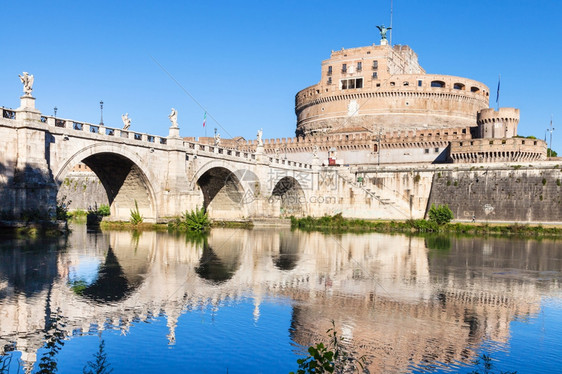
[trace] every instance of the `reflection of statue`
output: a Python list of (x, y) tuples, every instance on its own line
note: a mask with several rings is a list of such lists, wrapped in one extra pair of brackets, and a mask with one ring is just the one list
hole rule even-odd
[(316, 158), (318, 157), (319, 148), (316, 144), (313, 149), (313, 157)]
[(221, 133), (216, 133), (214, 136), (214, 145), (216, 146), (220, 146), (221, 139), (220, 134)]
[(381, 40), (385, 40), (387, 39), (386, 35), (388, 30), (390, 30), (393, 28), (387, 28), (383, 25), (379, 26), (375, 26), (379, 29), (381, 37)]
[(124, 126), (123, 127), (124, 130), (128, 130), (130, 128), (131, 122), (131, 118), (128, 117), (128, 113), (127, 113), (123, 115), (121, 115)]
[(23, 89), (25, 96), (31, 96), (32, 88), (34, 81), (34, 77), (33, 75), (29, 75), (28, 72), (23, 72), (23, 76), (19, 74), (20, 79), (24, 86)]
[(257, 142), (258, 146), (263, 146), (263, 141), (262, 139), (263, 131), (261, 128), (259, 131), (258, 129), (257, 136)]
[(177, 112), (173, 107), (169, 116), (170, 122), (171, 120), (172, 126), (170, 127), (178, 128), (177, 119)]

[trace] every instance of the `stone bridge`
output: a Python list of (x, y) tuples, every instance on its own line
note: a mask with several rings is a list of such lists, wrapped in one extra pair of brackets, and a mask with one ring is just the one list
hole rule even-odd
[(0, 135), (3, 140), (0, 146), (0, 197), (4, 203), (1, 210), (3, 216), (17, 216), (39, 214), (54, 214), (58, 191), (66, 176), (77, 164), (84, 163), (98, 176), (107, 193), (112, 219), (127, 221), (136, 205), (146, 221), (152, 222), (179, 215), (188, 210), (204, 206), (214, 219), (242, 219), (252, 217), (277, 217), (290, 214), (299, 215), (309, 213), (307, 203), (310, 194), (319, 188), (314, 176), (321, 169), (312, 165), (314, 160), (311, 154), (311, 163), (298, 162), (266, 155), (261, 145), (251, 152), (188, 141), (179, 136), (179, 127), (172, 125), (166, 137), (141, 133), (44, 115), (35, 108), (35, 98), (24, 94), (19, 108), (14, 110), (1, 108)]

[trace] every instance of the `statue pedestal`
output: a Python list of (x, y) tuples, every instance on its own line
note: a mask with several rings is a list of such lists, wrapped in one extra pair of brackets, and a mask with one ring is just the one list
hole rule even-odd
[(388, 40), (386, 39), (381, 39), (380, 44), (381, 45), (388, 45)]
[(40, 112), (35, 108), (35, 98), (29, 95), (25, 95), (20, 97), (20, 107), (16, 110), (21, 111), (35, 112), (38, 113)]
[(265, 153), (264, 147), (262, 143), (261, 145), (258, 145), (255, 152), (256, 157), (256, 161), (261, 164), (266, 164), (269, 162), (268, 157)]
[(169, 128), (169, 133), (168, 138), (180, 138), (179, 131), (179, 127), (175, 127), (173, 126)]

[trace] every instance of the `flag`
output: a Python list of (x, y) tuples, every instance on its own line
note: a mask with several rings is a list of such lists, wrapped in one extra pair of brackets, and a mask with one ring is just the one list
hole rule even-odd
[(500, 76), (499, 74), (498, 79), (497, 94), (496, 101), (497, 105), (499, 103), (500, 87), (501, 74)]
[(206, 122), (207, 113), (205, 111), (203, 122), (203, 128), (205, 128)]

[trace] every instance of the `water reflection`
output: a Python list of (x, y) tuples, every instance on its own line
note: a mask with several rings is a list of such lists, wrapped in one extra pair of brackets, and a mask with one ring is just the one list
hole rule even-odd
[(562, 252), (555, 242), (441, 237), (413, 237), (380, 234), (327, 236), (319, 233), (302, 233), (285, 230), (259, 230), (214, 229), (207, 238), (192, 239), (156, 232), (144, 232), (139, 235), (123, 232), (88, 233), (78, 227), (65, 243), (40, 243), (38, 247), (5, 242), (0, 253), (0, 350), (6, 350), (15, 343), (28, 369), (37, 361), (36, 352), (43, 344), (52, 310), (63, 316), (66, 335), (96, 331), (112, 326), (126, 333), (133, 323), (164, 312), (167, 319), (169, 344), (175, 344), (178, 316), (196, 308), (209, 305), (219, 309), (223, 301), (251, 297), (255, 306), (253, 318), (259, 321), (262, 299), (284, 297), (294, 300), (291, 325), (286, 326), (295, 342), (306, 346), (326, 339), (325, 333), (333, 319), (353, 351), (368, 358), (372, 372), (402, 372), (414, 369), (429, 369), (443, 365), (451, 367), (471, 362), (475, 356), (474, 352), (486, 339), (505, 345), (510, 337), (509, 325), (514, 319), (537, 313), (541, 296), (560, 291)]

